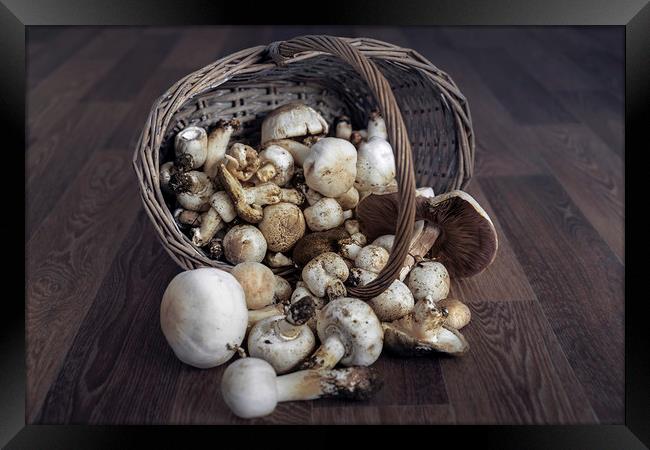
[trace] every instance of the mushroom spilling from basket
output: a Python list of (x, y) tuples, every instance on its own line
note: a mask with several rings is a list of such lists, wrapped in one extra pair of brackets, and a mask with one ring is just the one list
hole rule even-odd
[(173, 218), (199, 253), (234, 266), (229, 272), (215, 268), (195, 269), (176, 275), (165, 292), (159, 316), (165, 337), (180, 361), (199, 368), (215, 367), (228, 361), (237, 353), (242, 357), (225, 371), (221, 385), (224, 401), (240, 417), (256, 417), (272, 413), (277, 402), (313, 399), (321, 397), (368, 398), (381, 386), (381, 374), (369, 368), (385, 349), (395, 355), (414, 356), (442, 353), (462, 356), (470, 347), (460, 330), (470, 322), (471, 309), (457, 298), (449, 298), (450, 279), (478, 275), (494, 260), (498, 245), (496, 231), (487, 213), (468, 193), (458, 190), (436, 195), (429, 186), (416, 189), (415, 224), (407, 255), (396, 278), (380, 294), (365, 300), (354, 297), (354, 290), (379, 278), (393, 251), (400, 199), (396, 177), (396, 163), (384, 120), (377, 111), (370, 112), (366, 129), (355, 130), (345, 115), (331, 125), (314, 109), (302, 103), (290, 103), (273, 110), (263, 120), (258, 148), (234, 140), (233, 133), (239, 126), (237, 119), (218, 122), (211, 130), (189, 125), (175, 136), (175, 160), (160, 165), (160, 189), (177, 202)]

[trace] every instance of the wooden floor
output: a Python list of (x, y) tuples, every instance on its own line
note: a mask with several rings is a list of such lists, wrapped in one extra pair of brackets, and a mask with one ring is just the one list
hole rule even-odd
[(485, 273), (453, 285), (453, 292), (469, 304), (474, 318), (464, 332), (472, 348), (467, 356), (403, 360), (383, 356), (375, 366), (384, 374), (385, 388), (374, 398), (361, 404), (329, 400), (284, 404), (259, 423), (498, 423), (505, 424), (624, 423), (624, 203), (623, 172), (624, 28), (436, 28), (199, 27), (195, 28), (30, 28), (28, 35), (28, 149), (26, 157), (27, 217), (27, 423), (245, 423), (231, 415), (218, 394), (222, 367), (203, 371), (180, 364), (167, 345), (159, 328), (159, 304), (166, 285), (179, 270), (163, 250), (141, 206), (130, 157), (152, 102), (179, 78), (237, 49), (309, 33), (374, 37), (415, 49), (453, 77), (469, 101), (477, 140), (476, 175), (468, 189), (493, 217), (500, 239), (498, 258)]

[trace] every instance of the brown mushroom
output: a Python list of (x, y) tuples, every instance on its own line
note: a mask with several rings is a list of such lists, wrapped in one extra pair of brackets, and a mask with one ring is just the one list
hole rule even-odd
[[(482, 207), (467, 192), (455, 190), (450, 192), (433, 197), (417, 196), (416, 201), (416, 220), (425, 220), (428, 234), (438, 234), (429, 253), (433, 259), (444, 264), (451, 277), (468, 277), (479, 273), (491, 264), (495, 257), (498, 247), (498, 239), (493, 223)], [(360, 201), (356, 211), (362, 230), (369, 240), (374, 240), (376, 237), (394, 232), (399, 204), (399, 197), (397, 192), (383, 195), (371, 194)]]
[(302, 212), (298, 206), (290, 203), (281, 202), (273, 205), (267, 206), (263, 211), (263, 218), (258, 226), (267, 241), (268, 250), (275, 252), (284, 252), (290, 250), (305, 233), (305, 220)]
[(318, 255), (327, 252), (338, 252), (338, 241), (351, 237), (343, 227), (337, 227), (326, 231), (310, 233), (303, 236), (296, 244), (292, 253), (294, 262), (301, 266), (303, 266)]

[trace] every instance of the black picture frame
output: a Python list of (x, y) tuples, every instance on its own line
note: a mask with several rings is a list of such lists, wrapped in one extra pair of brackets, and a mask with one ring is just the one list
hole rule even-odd
[[(2, 64), (0, 87), (0, 105), (5, 135), (13, 137), (13, 148), (25, 147), (25, 41), (26, 27), (38, 25), (144, 25), (271, 24), (456, 25), (615, 25), (625, 27), (626, 44), (625, 133), (627, 150), (625, 154), (626, 180), (626, 258), (642, 251), (632, 217), (644, 213), (627, 207), (632, 201), (632, 180), (644, 180), (640, 165), (628, 164), (648, 146), (642, 144), (641, 135), (649, 122), (650, 88), (650, 6), (646, 0), (538, 1), (532, 0), (479, 2), (470, 0), (436, 1), (417, 0), (408, 3), (380, 1), (343, 5), (339, 8), (325, 8), (322, 14), (305, 17), (303, 10), (278, 7), (276, 2), (249, 8), (242, 15), (241, 5), (237, 2), (151, 0), (124, 2), (101, 0), (70, 0), (44, 1), (0, 0), (0, 53)], [(632, 299), (636, 271), (628, 266), (625, 289), (625, 337), (625, 423), (620, 425), (580, 426), (497, 426), (491, 427), (453, 426), (436, 428), (436, 442), (480, 439), (483, 447), (512, 448), (630, 449), (643, 448), (650, 443), (650, 362), (645, 342), (650, 341), (643, 309), (644, 296)], [(25, 425), (25, 307), (18, 302), (19, 295), (6, 296), (0, 337), (0, 443), (8, 448), (49, 448), (140, 447), (139, 443), (164, 442), (166, 447), (179, 443), (187, 447), (192, 440), (221, 439), (225, 427), (109, 427)], [(17, 262), (21, 244), (18, 239), (9, 239), (16, 248), (6, 251), (5, 279), (15, 284), (21, 271)], [(281, 431), (264, 431), (264, 439), (281, 439)], [(14, 195), (8, 208), (21, 208), (21, 195)], [(391, 427), (375, 427), (371, 434), (378, 435), (394, 431)], [(15, 168), (24, 163), (24, 155), (14, 150)], [(17, 233), (1, 225), (5, 235)], [(297, 433), (313, 432), (299, 427)], [(17, 179), (15, 186), (25, 186)]]

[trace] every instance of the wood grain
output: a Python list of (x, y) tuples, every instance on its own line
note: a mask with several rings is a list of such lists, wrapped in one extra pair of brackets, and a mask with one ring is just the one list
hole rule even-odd
[[(192, 27), (30, 28), (27, 43), (28, 63), (26, 185), (27, 220), (26, 243), (27, 423), (169, 424), (570, 424), (623, 423), (623, 331), (624, 237), (622, 31), (613, 28), (349, 27), (344, 26), (228, 27)], [(375, 364), (386, 384), (374, 398), (359, 402), (331, 399), (280, 404), (272, 415), (250, 421), (234, 417), (220, 397), (220, 381), (226, 365), (204, 371), (182, 364), (174, 355), (159, 329), (159, 305), (166, 285), (179, 270), (160, 246), (141, 205), (131, 162), (132, 150), (153, 100), (182, 76), (236, 50), (300, 35), (321, 33), (346, 36), (368, 36), (415, 49), (451, 76), (469, 101), (477, 142), (476, 173), (468, 190), (491, 216), (501, 242), (495, 263), (475, 278), (452, 281), (452, 295), (462, 298), (472, 310), (472, 322), (462, 331), (470, 343), (470, 352), (461, 357), (398, 358), (385, 353)]]

